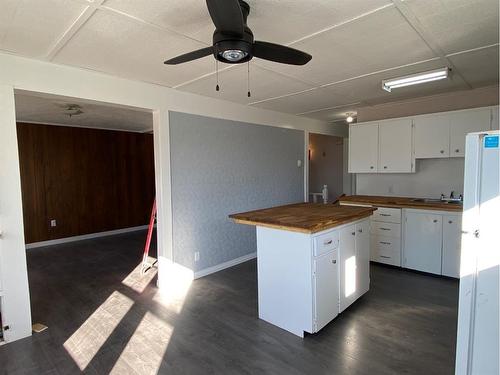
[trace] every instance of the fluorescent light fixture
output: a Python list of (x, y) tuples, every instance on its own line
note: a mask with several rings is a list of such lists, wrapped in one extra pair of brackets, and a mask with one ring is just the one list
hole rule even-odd
[(438, 69), (419, 73), (396, 78), (388, 79), (382, 81), (382, 88), (390, 93), (394, 88), (397, 88), (419, 84), (443, 79), (447, 79), (449, 76), (449, 68), (447, 67)]

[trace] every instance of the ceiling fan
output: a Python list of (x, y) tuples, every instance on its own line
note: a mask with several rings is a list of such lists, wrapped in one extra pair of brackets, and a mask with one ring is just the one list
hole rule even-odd
[(175, 57), (164, 62), (165, 64), (172, 65), (180, 64), (201, 58), (213, 54), (216, 60), (226, 63), (233, 64), (237, 64), (247, 62), (255, 57), (280, 63), (296, 65), (303, 65), (307, 63), (311, 60), (312, 56), (304, 52), (292, 48), (277, 44), (259, 41), (254, 41), (254, 37), (251, 30), (247, 25), (247, 18), (250, 11), (250, 7), (244, 0), (206, 0), (209, 13), (216, 28), (213, 35), (213, 46), (204, 48)]

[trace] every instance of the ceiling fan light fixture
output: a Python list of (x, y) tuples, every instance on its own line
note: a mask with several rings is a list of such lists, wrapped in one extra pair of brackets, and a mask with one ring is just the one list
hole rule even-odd
[(226, 60), (230, 62), (237, 62), (241, 60), (242, 60), (248, 56), (248, 52), (237, 49), (230, 49), (220, 52), (219, 55), (221, 56)]

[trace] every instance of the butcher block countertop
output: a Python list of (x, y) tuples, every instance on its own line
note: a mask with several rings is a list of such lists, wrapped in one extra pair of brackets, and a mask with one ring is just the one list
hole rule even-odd
[(441, 202), (437, 200), (428, 200), (416, 198), (400, 197), (369, 196), (366, 195), (353, 195), (349, 196), (340, 197), (340, 203), (367, 204), (381, 207), (400, 208), (405, 208), (424, 209), (446, 211), (461, 212), (463, 211), (463, 207), (462, 203), (451, 203)]
[(267, 227), (284, 230), (311, 234), (335, 227), (370, 216), (377, 208), (365, 207), (335, 206), (331, 204), (313, 203), (298, 203), (253, 211), (229, 215), (236, 223), (243, 224)]

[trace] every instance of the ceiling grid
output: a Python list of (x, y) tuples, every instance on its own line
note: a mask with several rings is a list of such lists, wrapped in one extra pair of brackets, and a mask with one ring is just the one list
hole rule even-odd
[[(0, 17), (0, 50), (21, 55), (106, 73), (263, 108), (331, 121), (341, 118), (348, 112), (355, 112), (358, 106), (498, 84), (498, 0), (442, 0), (438, 2), (431, 0), (337, 0), (315, 0), (306, 4), (290, 0), (248, 0), (251, 8), (248, 22), (258, 40), (269, 40), (303, 50), (313, 55), (313, 60), (304, 67), (287, 66), (256, 59), (251, 63), (252, 97), (246, 97), (246, 75), (241, 66), (219, 64), (219, 78), (223, 91), (214, 92), (215, 65), (211, 56), (181, 66), (171, 67), (162, 64), (165, 59), (210, 44), (213, 27), (207, 10), (199, 0), (150, 0), (146, 2), (127, 0), (6, 0), (5, 12)], [(445, 66), (452, 68), (452, 80), (400, 90), (391, 94), (382, 91), (380, 80)]]

